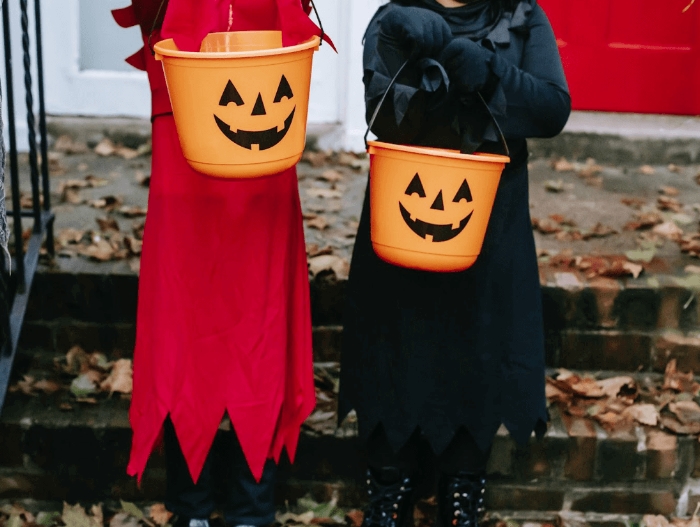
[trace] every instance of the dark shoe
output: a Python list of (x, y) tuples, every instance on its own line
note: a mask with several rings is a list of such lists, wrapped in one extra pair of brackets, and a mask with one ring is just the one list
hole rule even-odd
[(484, 498), (486, 482), (485, 474), (475, 474), (459, 473), (455, 475), (443, 475), (440, 479), (438, 500), (439, 520), (440, 527), (479, 527), (485, 512)]
[(413, 487), (411, 479), (405, 476), (399, 468), (387, 467), (380, 469), (371, 469), (367, 471), (367, 482), (369, 503), (364, 512), (363, 527), (405, 527), (411, 523), (408, 519), (412, 519), (412, 507)]

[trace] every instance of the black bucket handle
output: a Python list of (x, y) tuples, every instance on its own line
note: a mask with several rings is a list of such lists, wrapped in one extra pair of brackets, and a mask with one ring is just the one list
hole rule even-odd
[[(381, 108), (387, 97), (391, 89), (404, 69), (409, 64), (410, 60), (408, 60), (403, 63), (390, 82), (386, 90), (380, 100), (371, 118), (364, 136), (364, 141), (366, 149), (368, 149), (368, 136)], [(498, 133), (500, 140), (505, 151), (505, 156), (510, 157), (510, 154), (507, 142), (501, 128), (491, 110), (480, 92), (476, 92), (480, 100), (483, 104), (489, 115)]]

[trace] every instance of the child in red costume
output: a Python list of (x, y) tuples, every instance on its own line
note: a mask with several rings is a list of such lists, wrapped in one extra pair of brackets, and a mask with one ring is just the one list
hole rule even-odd
[(213, 510), (209, 452), (223, 416), (228, 414), (235, 433), (228, 499), (224, 509), (226, 524), (262, 526), (274, 520), (272, 489), (275, 467), (284, 448), (293, 460), (301, 425), (315, 405), (308, 282), (302, 219), (295, 169), (258, 179), (227, 180), (208, 177), (193, 170), (183, 158), (162, 70), (148, 47), (162, 38), (173, 38), (180, 49), (196, 52), (205, 34), (216, 31), (282, 29), (284, 45), (294, 45), (320, 33), (299, 0), (134, 0), (131, 6), (113, 12), (121, 27), (140, 25), (145, 46), (126, 61), (148, 73), (152, 93), (153, 151), (151, 182), (140, 274), (133, 398), (129, 415), (134, 434), (128, 472), (141, 478), (149, 456), (164, 430), (168, 475), (167, 505), (178, 517), (178, 525), (203, 526)]

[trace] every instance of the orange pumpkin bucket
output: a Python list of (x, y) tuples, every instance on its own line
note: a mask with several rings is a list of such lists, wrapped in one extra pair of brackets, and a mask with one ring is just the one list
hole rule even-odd
[(154, 45), (157, 60), (162, 61), (177, 130), (184, 156), (195, 170), (211, 176), (226, 178), (249, 178), (271, 175), (293, 167), (300, 159), (304, 151), (313, 54), (319, 48), (320, 38), (316, 37), (296, 46), (283, 47), (281, 31), (243, 31), (209, 34), (203, 41), (199, 52), (179, 51), (171, 38)]
[[(399, 145), (370, 140), (367, 144), (370, 157), (370, 228), (372, 245), (377, 255), (384, 261), (402, 267), (435, 272), (455, 272), (465, 270), (472, 266), (480, 254), (502, 173), (510, 158), (503, 155), (477, 153), (465, 154), (455, 150)], [(369, 131), (387, 94), (403, 69), (402, 67), (389, 85), (370, 122)], [(507, 143), (494, 117), (494, 122), (507, 153)]]

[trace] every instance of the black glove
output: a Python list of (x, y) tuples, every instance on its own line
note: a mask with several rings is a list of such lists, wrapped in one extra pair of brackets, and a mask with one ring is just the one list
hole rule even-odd
[(453, 85), (462, 93), (471, 93), (481, 90), (488, 81), (491, 75), (490, 62), (494, 53), (467, 38), (456, 38), (446, 46), (441, 55), (439, 60), (444, 67)]
[(437, 58), (453, 37), (449, 26), (445, 20), (438, 14), (427, 9), (416, 7), (395, 6), (380, 20), (380, 39), (393, 43), (401, 49), (406, 59), (414, 59), (430, 57)]

